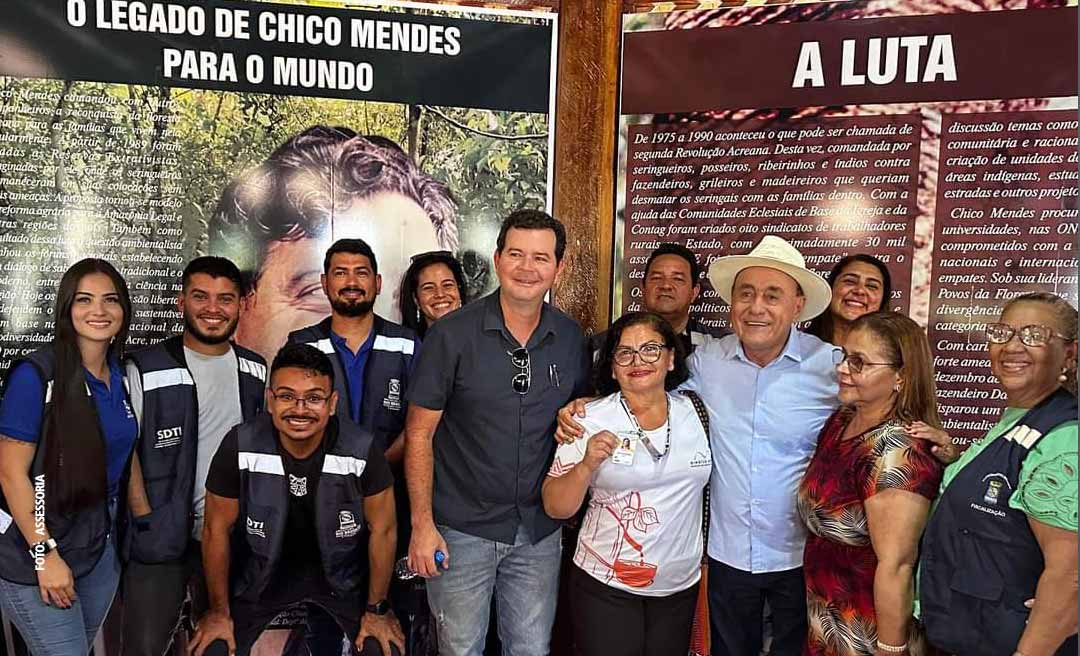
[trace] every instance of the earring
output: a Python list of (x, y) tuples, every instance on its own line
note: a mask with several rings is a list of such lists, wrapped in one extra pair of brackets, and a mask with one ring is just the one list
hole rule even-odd
[(1068, 367), (1063, 367), (1061, 372), (1058, 377), (1059, 383), (1063, 383), (1067, 382), (1069, 370)]
[(899, 393), (901, 389), (901, 386), (899, 382), (897, 382), (894, 386), (894, 391), (895, 393)]

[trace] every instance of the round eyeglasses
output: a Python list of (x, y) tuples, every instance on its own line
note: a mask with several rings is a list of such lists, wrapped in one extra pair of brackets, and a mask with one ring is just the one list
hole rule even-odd
[(612, 358), (615, 363), (620, 366), (630, 366), (633, 362), (636, 355), (642, 363), (649, 364), (657, 362), (660, 358), (663, 352), (667, 348), (665, 345), (653, 342), (649, 342), (636, 349), (622, 346), (616, 348), (613, 353)]

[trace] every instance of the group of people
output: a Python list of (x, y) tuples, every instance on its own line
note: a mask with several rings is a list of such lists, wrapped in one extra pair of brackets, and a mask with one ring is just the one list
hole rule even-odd
[[(803, 257), (780, 237), (767, 236), (748, 254), (718, 258), (708, 270), (711, 285), (730, 306), (732, 334), (720, 337), (672, 335), (671, 325), (685, 326), (685, 312), (698, 293), (696, 258), (683, 248), (685, 284), (667, 283), (666, 294), (658, 292), (663, 276), (646, 271), (644, 296), (647, 312), (625, 315), (616, 322), (600, 346), (595, 394), (567, 405), (559, 414), (559, 446), (543, 492), (545, 506), (555, 516), (569, 517), (588, 498), (571, 576), (576, 638), (583, 654), (687, 654), (695, 617), (694, 588), (706, 588), (712, 655), (1067, 654), (1076, 652), (1077, 581), (1077, 310), (1055, 294), (1031, 292), (1012, 298), (985, 331), (991, 367), (1008, 405), (993, 429), (961, 454), (957, 443), (940, 427), (933, 360), (926, 333), (912, 320), (888, 308), (892, 286), (885, 263), (864, 253), (840, 259), (825, 280), (805, 268)], [(661, 295), (681, 300), (683, 320), (658, 325)], [(685, 396), (705, 409), (698, 423)], [(662, 245), (657, 254), (679, 252), (678, 246)], [(711, 460), (710, 477), (695, 468)], [(619, 626), (618, 632), (597, 631), (596, 626)]]
[[(721, 257), (709, 266), (708, 281), (731, 308), (730, 331), (711, 328), (689, 317), (703, 273), (692, 251), (664, 243), (648, 258), (643, 285), (645, 311), (626, 314), (590, 342), (575, 321), (544, 301), (565, 263), (566, 235), (561, 223), (540, 211), (520, 210), (503, 221), (493, 258), (499, 289), (469, 303), (460, 263), (446, 250), (414, 256), (400, 283), (401, 325), (374, 312), (382, 286), (376, 253), (361, 239), (339, 239), (325, 253), (320, 282), (331, 316), (292, 333), (271, 361), (231, 341), (249, 289), (238, 268), (224, 257), (198, 257), (184, 270), (179, 304), (185, 332), (134, 354), (124, 351), (132, 310), (126, 282), (107, 261), (84, 259), (65, 272), (57, 292), (54, 341), (10, 367), (0, 408), (0, 603), (36, 656), (86, 654), (118, 588), (123, 602), (123, 654), (160, 655), (169, 647), (188, 599), (197, 624), (188, 649), (192, 654), (250, 653), (254, 645), (281, 650), (293, 634), (272, 629), (301, 608), (315, 628), (313, 653), (341, 653), (341, 634), (358, 654), (412, 654), (407, 635), (431, 618), (441, 655), (478, 656), (488, 633), (492, 605), (504, 654), (547, 655), (559, 597), (563, 520), (578, 518), (567, 584), (574, 648), (583, 655), (683, 655), (702, 646), (702, 627), (716, 655), (773, 654), (1053, 654), (1076, 650), (1077, 578), (1077, 312), (1058, 296), (1036, 292), (1013, 298), (986, 330), (991, 366), (1009, 405), (992, 431), (961, 454), (938, 418), (933, 360), (924, 330), (888, 306), (892, 286), (886, 266), (868, 254), (846, 257), (823, 279), (783, 239), (767, 235), (749, 254)], [(421, 602), (392, 575), (402, 557), (408, 570), (427, 579)]]

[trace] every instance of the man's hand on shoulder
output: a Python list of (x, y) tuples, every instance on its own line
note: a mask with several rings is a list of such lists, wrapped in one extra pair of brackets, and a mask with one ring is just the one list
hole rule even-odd
[(555, 437), (559, 444), (567, 444), (573, 442), (584, 434), (584, 427), (573, 418), (578, 417), (586, 417), (586, 404), (595, 397), (583, 397), (572, 401), (561, 408), (557, 414), (557, 426)]

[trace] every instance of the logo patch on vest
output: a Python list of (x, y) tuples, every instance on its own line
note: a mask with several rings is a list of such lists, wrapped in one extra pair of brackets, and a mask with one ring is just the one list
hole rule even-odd
[(983, 498), (984, 502), (991, 505), (998, 505), (999, 501), (1004, 494), (1007, 499), (1011, 490), (1011, 485), (1007, 477), (1001, 473), (990, 473), (982, 479), (987, 485)]
[(255, 521), (249, 515), (246, 519), (246, 529), (248, 534), (254, 535), (262, 538), (266, 538), (265, 529), (265, 521)]
[(290, 492), (293, 496), (302, 497), (307, 495), (307, 476), (299, 477), (289, 474)]
[(346, 510), (342, 510), (338, 512), (339, 524), (339, 529), (335, 532), (335, 536), (340, 539), (354, 537), (359, 531), (359, 526), (356, 521), (354, 514), (350, 511)]
[(397, 412), (401, 410), (401, 389), (400, 380), (392, 377), (388, 382), (388, 392), (383, 401), (383, 406), (389, 410)]
[(156, 440), (154, 444), (154, 449), (160, 449), (174, 447), (180, 444), (182, 437), (182, 426), (160, 429), (156, 431)]

